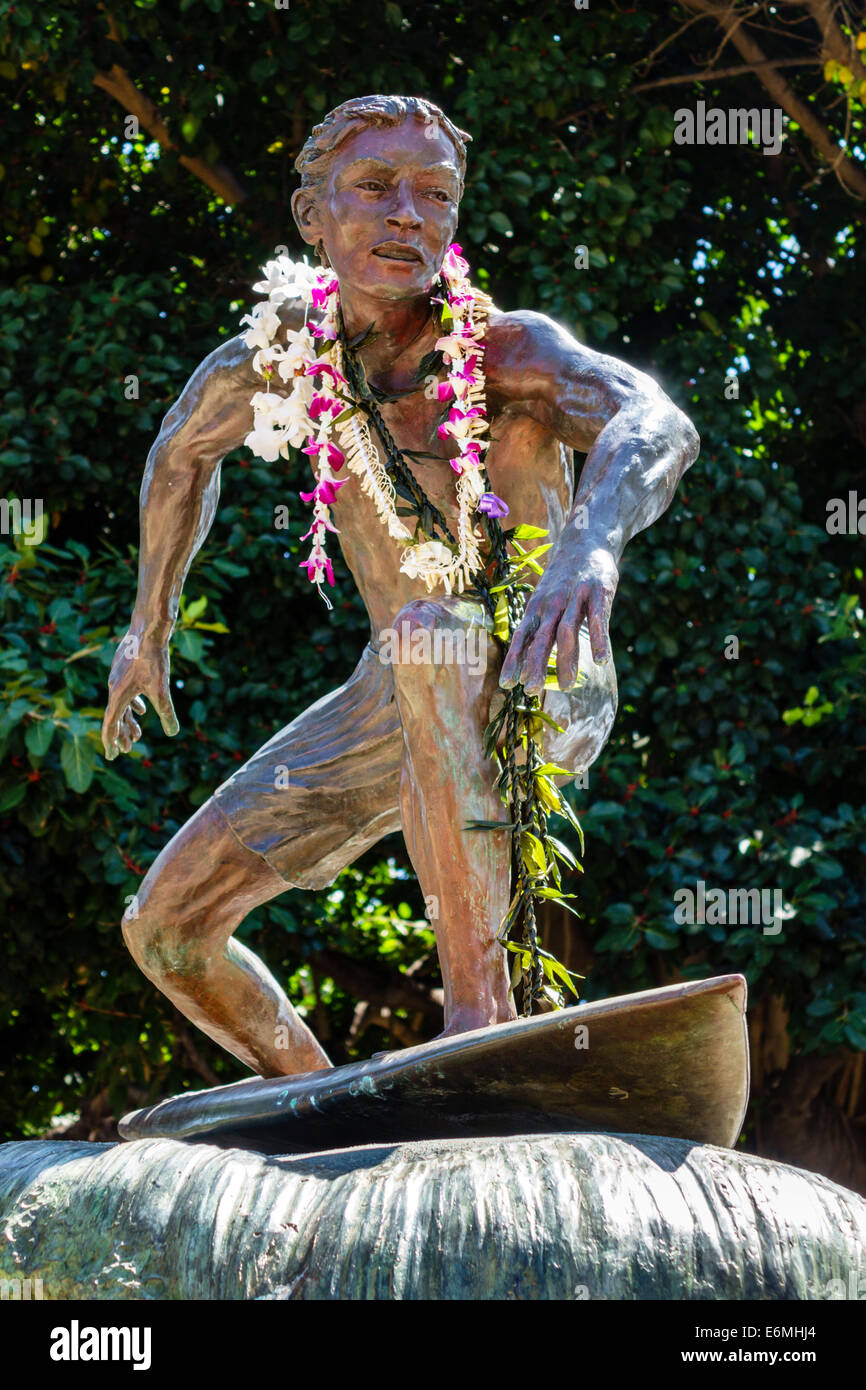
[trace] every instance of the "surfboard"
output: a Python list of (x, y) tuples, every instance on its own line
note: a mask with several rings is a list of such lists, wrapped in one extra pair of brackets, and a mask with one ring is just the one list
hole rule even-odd
[(741, 975), (727, 975), (596, 1001), (447, 1038), (328, 1070), (278, 1078), (253, 1078), (199, 1092), (188, 1092), (126, 1115), (118, 1125), (123, 1139), (168, 1137), (250, 1147), (267, 1152), (309, 1152), (386, 1141), (572, 1130), (667, 1136), (730, 1148), (737, 1142), (749, 1095), (749, 1057), (745, 1017), (746, 981)]

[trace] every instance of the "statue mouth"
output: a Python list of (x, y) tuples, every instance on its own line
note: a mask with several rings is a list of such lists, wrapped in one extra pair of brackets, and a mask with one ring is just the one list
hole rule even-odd
[(414, 247), (404, 243), (393, 241), (379, 244), (373, 248), (372, 254), (382, 259), (405, 262), (421, 263), (423, 258), (420, 252)]

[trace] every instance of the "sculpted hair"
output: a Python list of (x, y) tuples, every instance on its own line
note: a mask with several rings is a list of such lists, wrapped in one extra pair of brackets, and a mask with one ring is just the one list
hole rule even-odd
[(419, 97), (370, 95), (346, 101), (327, 114), (313, 130), (295, 161), (295, 168), (301, 176), (301, 187), (314, 195), (327, 179), (335, 154), (348, 138), (363, 128), (372, 126), (395, 127), (407, 119), (432, 120), (444, 131), (454, 145), (458, 158), (461, 192), (466, 164), (466, 143), (472, 139), (469, 134), (457, 128), (434, 103)]

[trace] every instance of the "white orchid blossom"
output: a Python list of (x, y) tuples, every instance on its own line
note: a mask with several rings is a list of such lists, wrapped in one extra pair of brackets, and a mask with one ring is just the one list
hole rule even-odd
[(316, 352), (316, 344), (306, 326), (300, 330), (288, 330), (286, 335), (287, 341), (286, 346), (279, 355), (278, 372), (284, 382), (293, 377), (296, 371), (304, 371), (311, 358)]
[(254, 284), (254, 292), (265, 295), (274, 303), (281, 303), (289, 298), (306, 297), (317, 282), (317, 271), (303, 262), (293, 262), (286, 256), (280, 256), (265, 264), (263, 271), (265, 278)]
[(271, 428), (266, 422), (257, 422), (255, 428), (245, 437), (244, 444), (259, 458), (268, 463), (274, 463), (279, 457), (288, 458), (287, 439), (284, 431)]
[(241, 324), (250, 324), (249, 328), (243, 336), (246, 347), (264, 349), (269, 348), (280, 326), (280, 319), (278, 313), (271, 305), (269, 301), (261, 301), (253, 307), (251, 314), (244, 316), (241, 320)]

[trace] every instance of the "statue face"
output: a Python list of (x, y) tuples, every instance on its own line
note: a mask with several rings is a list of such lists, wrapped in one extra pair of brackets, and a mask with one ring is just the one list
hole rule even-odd
[(437, 278), (447, 246), (453, 240), (457, 224), (460, 178), (456, 152), (448, 136), (437, 128), (432, 139), (422, 121), (411, 119), (394, 128), (365, 128), (346, 141), (335, 156), (326, 187), (314, 205), (303, 192), (296, 193), (293, 205), (302, 237), (313, 246), (321, 239), (342, 287), (350, 286), (376, 298), (393, 299), (409, 298), (427, 290)]

